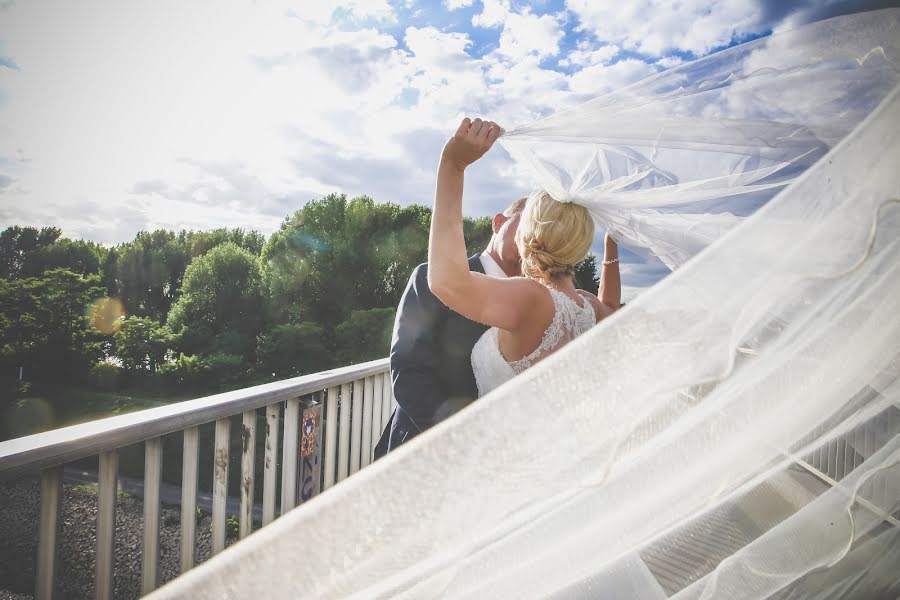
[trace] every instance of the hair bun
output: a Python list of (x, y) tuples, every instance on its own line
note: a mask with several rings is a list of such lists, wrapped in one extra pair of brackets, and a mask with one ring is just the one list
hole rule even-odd
[(548, 279), (557, 275), (575, 275), (575, 265), (584, 259), (593, 240), (594, 225), (589, 213), (583, 206), (568, 203), (564, 204), (554, 200), (545, 192), (538, 192), (529, 197), (517, 234), (517, 242), (522, 262), (522, 271), (526, 276), (542, 279)]

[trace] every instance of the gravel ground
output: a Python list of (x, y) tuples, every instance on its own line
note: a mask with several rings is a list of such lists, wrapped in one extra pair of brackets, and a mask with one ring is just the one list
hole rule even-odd
[[(0, 483), (0, 600), (31, 598), (34, 590), (40, 499), (40, 486), (38, 480), (23, 480), (9, 483)], [(57, 572), (58, 596), (62, 598), (94, 598), (95, 551), (96, 547), (96, 490), (90, 486), (64, 485)], [(114, 597), (124, 599), (139, 598), (140, 592), (142, 549), (143, 507), (141, 498), (119, 494), (116, 507)], [(180, 509), (163, 507), (160, 516), (159, 576), (161, 583), (173, 579), (179, 572)], [(198, 521), (196, 551), (198, 565), (210, 556), (211, 539), (210, 528), (211, 518), (207, 514)]]

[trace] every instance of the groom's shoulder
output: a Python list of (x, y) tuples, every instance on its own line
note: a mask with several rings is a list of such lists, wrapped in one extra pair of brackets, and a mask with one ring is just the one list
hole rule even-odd
[[(414, 268), (410, 276), (409, 287), (417, 287), (425, 286), (426, 289), (428, 285), (427, 275), (428, 271), (428, 262), (424, 262)], [(469, 269), (481, 272), (483, 272), (483, 266), (480, 259), (480, 254), (476, 254), (468, 258), (468, 263)]]

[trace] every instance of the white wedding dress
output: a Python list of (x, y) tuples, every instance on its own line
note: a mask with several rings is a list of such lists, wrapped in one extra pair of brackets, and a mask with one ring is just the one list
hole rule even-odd
[(487, 330), (473, 347), (471, 360), (480, 398), (563, 346), (574, 338), (590, 329), (597, 322), (593, 306), (585, 293), (579, 290), (581, 305), (561, 291), (548, 287), (555, 309), (554, 317), (544, 334), (537, 348), (525, 357), (514, 361), (507, 361), (500, 351), (497, 328), (493, 327)]

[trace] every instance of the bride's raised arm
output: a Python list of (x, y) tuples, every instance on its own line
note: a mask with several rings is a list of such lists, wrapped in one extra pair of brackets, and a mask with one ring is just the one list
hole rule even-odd
[(501, 128), (495, 123), (478, 119), (471, 121), (467, 118), (463, 120), (455, 134), (446, 144), (440, 157), (430, 232), (428, 258), (428, 281), (432, 293), (457, 313), (484, 324), (508, 330), (515, 330), (524, 322), (540, 290), (534, 287), (534, 283), (523, 278), (498, 279), (469, 271), (463, 231), (462, 199), (465, 169), (480, 158), (490, 149), (501, 133)]
[(605, 238), (604, 256), (602, 261), (598, 296), (602, 305), (605, 314), (597, 316), (602, 318), (614, 312), (621, 306), (621, 285), (617, 243), (608, 232)]

